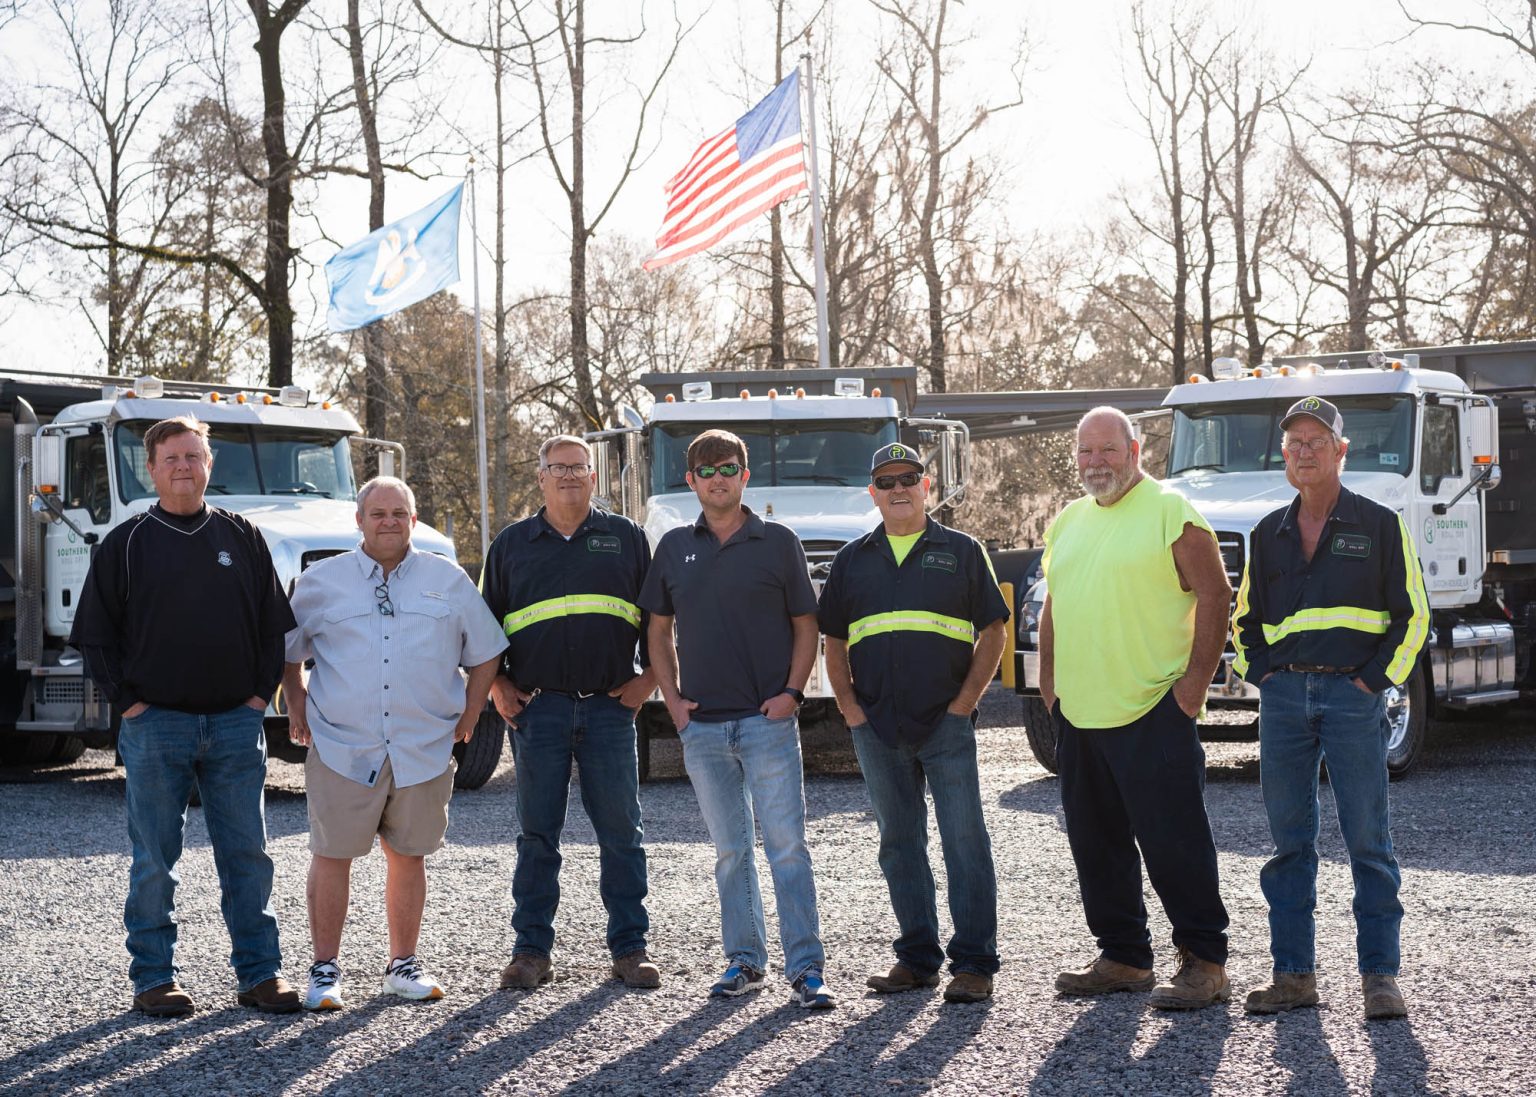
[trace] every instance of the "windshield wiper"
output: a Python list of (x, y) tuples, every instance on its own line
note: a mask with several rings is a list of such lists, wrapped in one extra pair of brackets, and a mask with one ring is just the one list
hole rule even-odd
[(1225, 463), (1208, 463), (1185, 466), (1171, 472), (1170, 475), (1177, 475), (1188, 471), (1211, 470), (1225, 471), (1226, 467)]
[(281, 487), (269, 488), (265, 494), (319, 495), (328, 498), (332, 498), (332, 493), (321, 489), (311, 484), (305, 483), (295, 483)]
[(846, 486), (850, 482), (845, 477), (828, 474), (808, 473), (810, 474), (799, 474), (783, 475), (779, 477), (779, 481), (802, 480), (807, 480), (818, 483), (832, 483)]
[(223, 495), (227, 495), (231, 494), (230, 490), (226, 485), (209, 483), (206, 488), (207, 491), (213, 491)]

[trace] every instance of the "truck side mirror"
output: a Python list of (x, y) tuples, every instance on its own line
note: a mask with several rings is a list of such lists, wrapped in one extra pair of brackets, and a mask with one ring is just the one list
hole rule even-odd
[(380, 449), (378, 456), (378, 475), (393, 477), (397, 475), (395, 469), (395, 454), (390, 449)]
[(1495, 470), (1492, 477), (1486, 478), (1478, 485), (1486, 491), (1497, 484), (1499, 455), (1498, 448), (1498, 429), (1497, 410), (1491, 402), (1475, 402), (1468, 407), (1466, 412), (1468, 439), (1470, 446), (1467, 463), (1476, 471), (1490, 465)]
[(612, 448), (607, 438), (589, 439), (592, 450), (593, 465), (596, 472), (595, 496), (613, 509), (617, 509), (614, 492), (612, 462)]
[(55, 496), (61, 494), (64, 469), (65, 438), (61, 434), (41, 432), (35, 436), (33, 445), (34, 463), (33, 482), (37, 493)]

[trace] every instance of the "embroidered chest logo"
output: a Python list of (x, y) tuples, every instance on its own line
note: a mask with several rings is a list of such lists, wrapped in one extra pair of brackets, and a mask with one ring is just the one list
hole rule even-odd
[(944, 552), (931, 551), (923, 554), (921, 564), (922, 568), (940, 570), (950, 573), (955, 573), (957, 569), (957, 560), (954, 555)]
[(1356, 558), (1366, 558), (1370, 556), (1372, 541), (1369, 536), (1362, 534), (1339, 533), (1332, 538), (1331, 550), (1334, 555)]
[(590, 552), (620, 553), (621, 549), (621, 542), (617, 536), (593, 535), (587, 539), (587, 547)]
[(218, 554), (217, 560), (220, 565), (228, 567), (232, 565), (232, 558), (229, 552), (221, 550)]
[(687, 554), (684, 558), (684, 563), (690, 563), (696, 561), (697, 557), (697, 554)]

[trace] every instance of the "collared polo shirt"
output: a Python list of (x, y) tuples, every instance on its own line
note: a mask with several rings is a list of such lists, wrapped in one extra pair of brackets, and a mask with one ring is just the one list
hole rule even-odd
[(969, 672), (978, 631), (1011, 615), (980, 543), (931, 519), (899, 564), (883, 526), (845, 545), (834, 560), (820, 599), (819, 622), (824, 635), (846, 641), (855, 694), (875, 733), (888, 745), (919, 744), (936, 728)]
[(535, 514), (505, 528), (492, 544), (481, 576), (481, 593), (509, 640), (503, 671), (524, 690), (542, 689), (579, 693), (608, 692), (635, 677), (637, 645), (640, 667), (648, 666), (643, 615), (636, 602), (651, 559), (648, 541), (642, 529), (630, 519), (592, 508), (577, 532), (567, 539), (548, 522), (544, 507)]
[(787, 684), (794, 638), (790, 618), (816, 613), (816, 597), (801, 544), (790, 528), (761, 518), (743, 504), (746, 521), (723, 545), (714, 537), (702, 512), (695, 524), (671, 530), (660, 540), (639, 601), (647, 612), (675, 617), (681, 695), (699, 704), (692, 717), (704, 723), (735, 720), (758, 714), (763, 703), (783, 690)]
[(1406, 525), (1395, 511), (1342, 487), (1309, 562), (1304, 555), (1298, 523), (1300, 497), (1264, 517), (1253, 530), (1234, 612), (1234, 669), (1250, 683), (1256, 683), (1276, 667), (1294, 663), (1355, 669), (1362, 681), (1378, 692), (1406, 680), (1427, 638), (1430, 616), (1420, 565)]
[(459, 667), (474, 667), (497, 657), (506, 645), (500, 629), (469, 577), (451, 560), (412, 548), (387, 578), (387, 592), (394, 614), (383, 614), (377, 590), (385, 581), (383, 568), (360, 547), (317, 563), (299, 576), (291, 601), (298, 624), (287, 636), (286, 659), (293, 664), (312, 658), (306, 714), (316, 748), (327, 767), (361, 784), (373, 787), (387, 756), (397, 785), (404, 787), (435, 779), (448, 768), (453, 749), (453, 730), (465, 706), (465, 681)]

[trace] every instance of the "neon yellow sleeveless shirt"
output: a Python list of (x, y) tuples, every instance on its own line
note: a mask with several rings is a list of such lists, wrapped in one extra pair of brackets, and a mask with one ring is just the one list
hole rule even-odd
[(1102, 507), (1088, 495), (1067, 506), (1046, 531), (1043, 561), (1051, 603), (1054, 644), (1055, 687), (1065, 716), (1075, 727), (1110, 728), (1131, 724), (1152, 709), (1170, 686), (1186, 671), (1194, 633), (1195, 594), (1182, 590), (1170, 547), (1189, 523), (1210, 533), (1211, 527), (1182, 495), (1148, 476), (1111, 507)]

